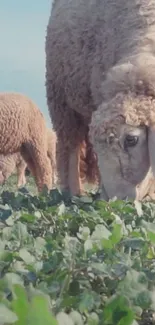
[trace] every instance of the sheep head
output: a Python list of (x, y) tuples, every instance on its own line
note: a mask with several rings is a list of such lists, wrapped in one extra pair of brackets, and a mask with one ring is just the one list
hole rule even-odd
[(119, 93), (111, 100), (105, 103), (101, 104), (97, 111), (93, 113), (89, 131), (90, 139), (93, 145), (98, 158), (98, 163), (103, 186), (108, 198), (111, 198), (115, 196), (120, 199), (128, 198), (141, 199), (149, 192), (149, 185), (154, 181), (155, 173), (155, 99), (150, 96), (133, 94), (133, 92), (128, 92), (127, 94)]

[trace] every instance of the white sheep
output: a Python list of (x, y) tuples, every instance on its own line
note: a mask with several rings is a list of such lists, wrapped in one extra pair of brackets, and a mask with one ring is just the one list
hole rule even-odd
[(53, 125), (57, 133), (58, 148), (57, 165), (62, 190), (69, 188), (73, 194), (81, 194), (79, 171), (79, 153), (81, 143), (89, 133), (92, 144), (97, 157), (101, 179), (101, 185), (106, 198), (111, 198), (115, 195), (119, 198), (142, 198), (147, 186), (154, 178), (150, 169), (155, 173), (155, 52), (155, 0), (80, 0), (55, 0), (47, 26), (46, 43), (46, 87), (47, 101)]
[[(0, 154), (0, 170), (1, 184), (6, 182), (6, 181), (11, 175), (17, 171), (17, 187), (24, 186), (26, 183), (25, 170), (26, 172), (27, 165), (20, 152), (17, 153), (5, 155)], [(50, 158), (52, 170), (52, 185), (57, 183), (56, 182), (57, 178), (55, 155), (56, 155), (56, 135), (54, 131), (48, 127), (47, 132), (47, 153), (49, 158)]]
[[(22, 156), (26, 162), (32, 174), (35, 178), (37, 186), (39, 191), (41, 191), (45, 184), (49, 190), (52, 185), (52, 172), (50, 160), (47, 153), (47, 134), (46, 123), (43, 115), (33, 101), (24, 95), (16, 93), (0, 93), (0, 154), (5, 155), (4, 156), (20, 152)], [(1, 171), (0, 176), (0, 180), (1, 184), (4, 180), (3, 178), (3, 174)]]

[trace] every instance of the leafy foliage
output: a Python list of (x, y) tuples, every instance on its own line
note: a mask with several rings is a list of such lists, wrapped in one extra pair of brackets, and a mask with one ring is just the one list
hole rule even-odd
[(155, 204), (147, 202), (142, 204), (135, 202), (112, 201), (108, 203), (103, 201), (95, 200), (92, 195), (82, 198), (70, 197), (68, 193), (62, 194), (57, 190), (52, 190), (50, 194), (45, 192), (38, 196), (33, 191), (33, 187), (29, 190), (24, 188), (17, 192), (12, 190), (13, 186), (11, 182), (1, 193), (0, 202), (0, 325), (14, 324), (19, 325), (66, 325), (123, 325), (154, 324), (155, 296)]

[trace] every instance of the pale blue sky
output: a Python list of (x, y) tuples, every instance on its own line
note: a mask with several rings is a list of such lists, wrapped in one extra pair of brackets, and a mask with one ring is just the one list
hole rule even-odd
[(24, 93), (34, 100), (44, 115), (48, 124), (51, 125), (48, 112), (45, 95), (45, 38), (46, 28), (50, 12), (52, 0), (40, 0), (36, 1), (28, 0), (0, 0), (0, 37), (1, 41), (0, 52), (0, 91), (14, 91)]

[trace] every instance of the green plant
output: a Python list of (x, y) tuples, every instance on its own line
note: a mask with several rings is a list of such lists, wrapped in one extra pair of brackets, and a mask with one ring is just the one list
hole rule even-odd
[(138, 203), (118, 201), (107, 202), (94, 200), (91, 195), (80, 199), (76, 197), (71, 198), (68, 194), (64, 196), (57, 190), (53, 190), (48, 196), (45, 192), (39, 196), (35, 196), (32, 185), (30, 190), (22, 189), (17, 192), (12, 192), (13, 184), (10, 182), (1, 193), (0, 202), (0, 325), (14, 324), (19, 325), (29, 325), (33, 324), (44, 325), (122, 325), (153, 324), (153, 313), (155, 309), (155, 270), (154, 266), (155, 254), (155, 203)]

